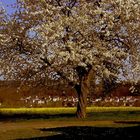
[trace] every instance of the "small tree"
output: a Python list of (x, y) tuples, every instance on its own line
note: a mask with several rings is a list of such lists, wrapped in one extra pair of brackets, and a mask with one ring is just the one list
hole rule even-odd
[[(139, 34), (140, 4), (139, 0), (124, 0), (120, 1), (106, 0), (99, 1), (99, 0), (35, 0), (18, 0), (19, 11), (16, 12), (12, 20), (12, 23), (19, 23), (16, 26), (18, 30), (15, 39), (22, 42), (19, 46), (20, 50), (14, 50), (14, 53), (18, 51), (18, 55), (16, 54), (17, 61), (22, 57), (20, 64), (27, 63), (24, 67), (18, 67), (17, 62), (15, 64), (20, 70), (29, 70), (30, 78), (34, 75), (40, 73), (40, 76), (42, 76), (41, 72), (43, 68), (45, 74), (52, 78), (49, 72), (59, 79), (62, 78), (75, 88), (79, 101), (77, 107), (77, 118), (86, 118), (87, 95), (89, 94), (90, 82), (95, 75), (109, 79), (112, 77), (117, 77), (125, 61), (131, 57), (138, 57), (134, 51), (130, 51), (135, 47), (136, 53), (139, 48)], [(15, 31), (12, 30), (13, 34), (11, 38), (15, 35)], [(133, 46), (128, 42), (133, 42)], [(16, 48), (17, 44), (15, 44)]]

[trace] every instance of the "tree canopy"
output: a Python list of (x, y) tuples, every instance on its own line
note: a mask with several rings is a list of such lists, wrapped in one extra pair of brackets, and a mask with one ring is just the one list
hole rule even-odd
[[(118, 77), (124, 75), (125, 79), (133, 80), (136, 84), (140, 78), (140, 24), (140, 0), (32, 0), (17, 0), (16, 11), (11, 17), (6, 20), (6, 15), (2, 9), (1, 11), (0, 40), (1, 49), (0, 54), (1, 58), (0, 65), (0, 70), (6, 78), (18, 78), (23, 81), (28, 78), (30, 80), (36, 80), (40, 81), (43, 78), (49, 77), (53, 79), (64, 79), (70, 84), (74, 86), (78, 93), (88, 93), (89, 82), (91, 78), (95, 78), (95, 76), (108, 79), (114, 79), (114, 77)], [(86, 96), (81, 97), (86, 99)]]

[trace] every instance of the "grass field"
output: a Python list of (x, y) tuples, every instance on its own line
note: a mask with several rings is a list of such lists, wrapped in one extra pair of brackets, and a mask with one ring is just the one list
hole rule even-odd
[[(58, 107), (56, 108), (0, 108), (0, 114), (4, 114), (8, 115), (15, 114), (44, 114), (49, 115), (64, 114), (74, 114), (76, 112), (76, 108), (72, 107)], [(140, 111), (140, 107), (87, 107), (87, 113), (98, 112), (114, 112), (118, 111), (116, 112), (121, 111)]]
[(134, 138), (138, 135), (138, 131), (140, 128), (140, 107), (87, 107), (87, 118), (82, 120), (78, 120), (75, 116), (76, 108), (0, 108), (0, 140), (15, 139), (45, 139), (49, 140), (58, 139), (82, 139), (84, 140), (88, 138), (90, 139), (115, 138), (123, 138), (125, 139)]
[[(70, 107), (66, 108), (1, 108), (0, 111), (0, 119), (12, 118), (15, 119), (27, 119), (38, 118), (55, 119), (62, 120), (65, 118), (74, 119), (75, 117), (76, 108)], [(130, 119), (139, 120), (140, 118), (140, 107), (87, 107), (87, 117), (85, 120), (106, 120), (110, 120), (120, 119), (118, 120), (124, 119), (122, 120), (128, 119), (126, 120)]]

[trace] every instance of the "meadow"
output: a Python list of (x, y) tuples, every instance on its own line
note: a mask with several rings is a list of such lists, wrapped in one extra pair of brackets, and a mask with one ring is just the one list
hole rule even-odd
[(112, 137), (116, 138), (125, 138), (129, 139), (129, 137), (134, 138), (138, 135), (138, 130), (140, 127), (140, 107), (87, 107), (87, 118), (79, 120), (75, 116), (76, 108), (74, 107), (60, 108), (55, 108), (0, 108), (0, 139), (51, 139), (49, 140), (56, 139), (81, 139), (85, 140), (88, 136), (89, 139), (95, 138), (93, 139), (112, 138)]
[[(17, 119), (24, 118), (22, 119), (31, 118), (29, 119), (36, 118), (47, 118), (45, 119), (55, 118), (60, 120), (61, 118), (63, 121), (63, 117), (71, 118), (75, 118), (76, 107), (59, 107), (53, 108), (49, 107), (51, 108), (0, 108), (0, 119), (13, 118)], [(111, 119), (115, 118), (117, 119), (119, 118), (125, 120), (125, 119), (129, 119), (131, 120), (132, 118), (136, 119), (140, 119), (140, 107), (87, 107), (86, 111), (87, 113), (87, 118), (85, 119), (96, 120), (101, 119)]]

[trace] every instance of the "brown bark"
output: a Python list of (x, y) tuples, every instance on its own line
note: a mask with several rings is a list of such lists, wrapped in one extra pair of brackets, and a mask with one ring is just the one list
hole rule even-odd
[(89, 94), (90, 82), (90, 81), (92, 74), (92, 70), (90, 70), (90, 71), (82, 76), (80, 84), (75, 86), (76, 92), (77, 90), (78, 99), (77, 110), (76, 114), (78, 118), (85, 118), (86, 116), (87, 99), (87, 95)]

